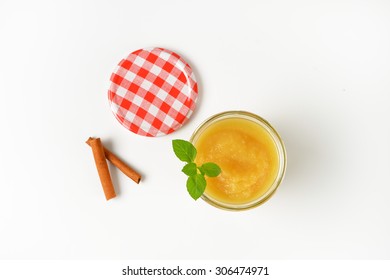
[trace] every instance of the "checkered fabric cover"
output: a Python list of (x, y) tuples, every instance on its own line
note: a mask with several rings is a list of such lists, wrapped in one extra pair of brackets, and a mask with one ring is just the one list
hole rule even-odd
[(169, 134), (181, 127), (189, 118), (195, 108), (198, 92), (196, 79), (191, 68), (178, 54), (163, 48), (150, 48), (137, 50), (121, 61), (111, 76), (111, 84), (108, 93), (108, 97), (111, 109), (117, 119), (124, 127), (137, 134), (145, 136), (159, 136)]

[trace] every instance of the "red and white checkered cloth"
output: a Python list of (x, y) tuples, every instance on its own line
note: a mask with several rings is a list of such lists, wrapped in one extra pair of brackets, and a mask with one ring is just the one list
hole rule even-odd
[(117, 119), (124, 127), (137, 134), (147, 136), (159, 136), (169, 134), (181, 127), (189, 118), (195, 108), (198, 95), (198, 89), (195, 76), (190, 66), (177, 54), (171, 51), (160, 48), (150, 48), (137, 50), (121, 61), (111, 76), (111, 83), (108, 94), (111, 109)]

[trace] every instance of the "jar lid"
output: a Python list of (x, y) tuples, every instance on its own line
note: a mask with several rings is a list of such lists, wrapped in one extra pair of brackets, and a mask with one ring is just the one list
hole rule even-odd
[(198, 89), (195, 76), (191, 68), (178, 54), (163, 48), (149, 48), (137, 50), (131, 53), (128, 57), (121, 60), (110, 78), (111, 84), (108, 93), (108, 97), (111, 110), (119, 122), (127, 129), (139, 135), (148, 136), (159, 136), (169, 134), (180, 128), (190, 117), (195, 108), (198, 95)]

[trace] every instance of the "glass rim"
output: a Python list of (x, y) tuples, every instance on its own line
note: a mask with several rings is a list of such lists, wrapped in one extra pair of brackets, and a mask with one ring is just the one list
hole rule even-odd
[(285, 174), (287, 162), (287, 156), (285, 146), (279, 134), (267, 120), (253, 113), (245, 111), (235, 110), (230, 111), (225, 111), (211, 116), (204, 121), (195, 129), (190, 138), (190, 142), (195, 145), (196, 141), (203, 131), (216, 121), (231, 118), (241, 118), (253, 121), (267, 130), (274, 142), (277, 149), (279, 160), (279, 167), (277, 175), (273, 183), (265, 193), (259, 197), (249, 202), (241, 204), (232, 204), (219, 201), (209, 196), (204, 192), (201, 197), (206, 202), (211, 205), (224, 210), (236, 211), (247, 210), (257, 207), (269, 200), (278, 188), (283, 180)]

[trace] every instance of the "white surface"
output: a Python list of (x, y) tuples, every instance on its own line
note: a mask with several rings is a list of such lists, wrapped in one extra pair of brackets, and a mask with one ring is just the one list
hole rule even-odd
[[(247, 259), (390, 259), (390, 125), (390, 1), (64, 1), (60, 3), (36, 1), (0, 1), (0, 125), (2, 132), (0, 166), (0, 259), (170, 259)], [(171, 140), (177, 138), (188, 139), (195, 127), (212, 114), (231, 109), (242, 109), (256, 113), (269, 120), (282, 135), (288, 152), (288, 166), (285, 180), (273, 198), (262, 206), (251, 211), (235, 213), (218, 210), (201, 201), (193, 202), (185, 190), (185, 176), (180, 173), (181, 165), (171, 150)], [(116, 120), (108, 107), (107, 94), (109, 76), (120, 59), (133, 50), (153, 46), (166, 47), (181, 54), (192, 66), (200, 83), (200, 102), (189, 123), (172, 135), (156, 138), (146, 138), (127, 132)], [(111, 173), (118, 193), (117, 199), (105, 202), (90, 149), (84, 142), (90, 136), (100, 136), (105, 144), (145, 176), (139, 187), (114, 168)]]

